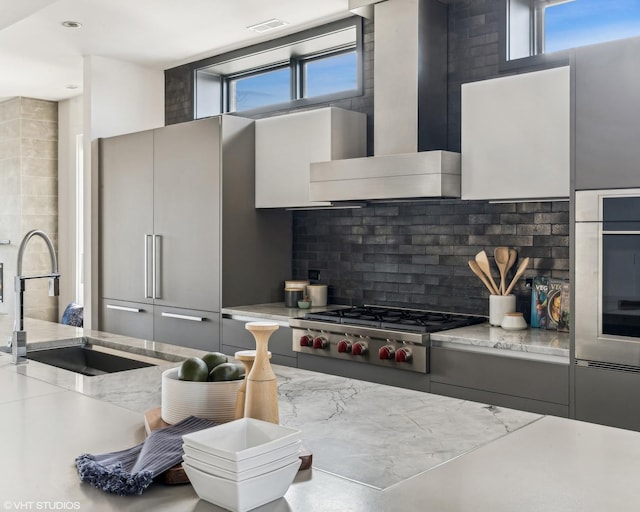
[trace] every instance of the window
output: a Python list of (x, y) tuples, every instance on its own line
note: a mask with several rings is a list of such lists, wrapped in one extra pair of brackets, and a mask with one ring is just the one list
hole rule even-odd
[(225, 81), (228, 92), (229, 103), (227, 111), (233, 112), (249, 110), (269, 105), (285, 102), (291, 100), (291, 71), (289, 67), (280, 67), (238, 76), (227, 77)]
[(640, 31), (640, 0), (611, 1), (593, 0), (572, 0), (565, 2), (548, 5), (544, 10), (544, 51), (548, 53), (571, 48), (639, 35)]
[(314, 97), (344, 91), (353, 90), (357, 89), (358, 82), (357, 77), (357, 52), (354, 50), (343, 53), (336, 53), (309, 59), (304, 61), (302, 69), (303, 83), (303, 97)]
[(511, 60), (538, 55), (555, 53), (581, 46), (640, 35), (640, 0), (609, 1), (595, 0), (507, 0), (507, 60)]
[(358, 16), (265, 43), (206, 60), (195, 68), (195, 109), (196, 119), (219, 114), (224, 112), (269, 111), (331, 101), (362, 94), (362, 56), (361, 45), (362, 21)]

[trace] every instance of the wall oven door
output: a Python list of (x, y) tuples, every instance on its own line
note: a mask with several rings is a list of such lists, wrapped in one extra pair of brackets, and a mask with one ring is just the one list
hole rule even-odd
[(640, 189), (576, 191), (575, 267), (574, 291), (575, 305), (574, 311), (575, 353), (578, 360), (640, 367)]

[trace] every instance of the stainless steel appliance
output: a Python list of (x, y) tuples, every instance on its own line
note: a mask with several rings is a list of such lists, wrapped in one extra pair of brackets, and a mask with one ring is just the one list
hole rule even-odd
[(320, 313), (307, 313), (304, 318), (290, 319), (290, 325), (293, 329), (293, 350), (300, 353), (312, 354), (319, 357), (330, 358), (421, 373), (429, 373), (429, 349), (430, 333), (478, 323), (486, 322), (486, 317), (380, 306), (367, 305), (365, 306), (347, 307)]
[(575, 354), (578, 365), (617, 369), (628, 367), (640, 367), (640, 189), (583, 190), (576, 192), (574, 307)]

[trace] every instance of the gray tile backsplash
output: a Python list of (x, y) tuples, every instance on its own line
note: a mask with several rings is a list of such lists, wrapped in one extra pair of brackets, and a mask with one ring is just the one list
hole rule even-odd
[[(521, 258), (527, 256), (533, 260), (524, 278), (540, 275), (568, 278), (569, 259), (568, 239), (569, 203), (563, 202), (508, 203), (495, 204), (482, 201), (447, 200), (374, 205), (361, 209), (293, 212), (293, 278), (306, 279), (310, 270), (320, 270), (320, 281), (329, 285), (329, 301), (335, 303), (353, 304), (370, 303), (441, 310), (465, 313), (488, 314), (488, 292), (468, 266), (468, 260), (481, 250), (486, 250), (492, 256), (494, 248), (502, 245), (516, 248)], [(525, 285), (525, 279), (521, 279), (515, 290), (518, 300), (518, 311), (528, 312), (529, 292)], [(498, 270), (494, 265), (494, 278), (499, 279)]]

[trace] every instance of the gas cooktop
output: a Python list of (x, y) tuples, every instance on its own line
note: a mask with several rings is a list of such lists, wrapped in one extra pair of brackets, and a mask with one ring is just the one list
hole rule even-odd
[(335, 324), (354, 325), (383, 329), (414, 332), (419, 333), (429, 333), (486, 322), (486, 318), (476, 316), (430, 311), (367, 305), (361, 306), (347, 307), (330, 311), (310, 313), (306, 314), (304, 319), (331, 323)]

